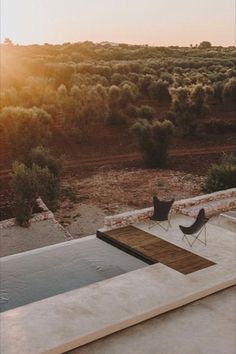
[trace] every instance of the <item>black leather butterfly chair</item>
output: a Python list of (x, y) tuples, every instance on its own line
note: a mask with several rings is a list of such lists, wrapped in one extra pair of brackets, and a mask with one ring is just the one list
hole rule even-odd
[[(169, 201), (162, 201), (157, 198), (157, 196), (154, 196), (153, 199), (154, 212), (152, 216), (150, 218), (149, 229), (157, 224), (161, 227), (166, 231), (168, 231), (169, 227), (171, 227), (170, 218), (170, 211), (172, 206), (174, 202), (174, 199), (173, 199)], [(163, 223), (161, 222), (166, 221), (167, 221), (167, 227), (164, 227)]]
[[(191, 226), (187, 227), (179, 225), (179, 227), (183, 233), (184, 234), (182, 240), (185, 238), (190, 246), (192, 247), (193, 245), (196, 241), (197, 240), (201, 242), (206, 246), (207, 243), (206, 238), (206, 224), (209, 219), (207, 217), (206, 219), (205, 211), (202, 207), (199, 212), (194, 222)], [(203, 229), (204, 229), (204, 241), (200, 240), (199, 237)], [(191, 236), (194, 238), (193, 242), (190, 242), (187, 236)]]

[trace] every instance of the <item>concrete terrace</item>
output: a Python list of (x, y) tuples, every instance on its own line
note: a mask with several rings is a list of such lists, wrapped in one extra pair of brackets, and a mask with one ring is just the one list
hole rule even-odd
[(236, 342), (236, 328), (235, 311), (231, 311), (236, 308), (236, 287), (231, 287), (190, 304), (166, 313), (132, 327), (126, 329), (71, 351), (67, 354), (145, 354), (223, 354), (235, 354)]
[[(216, 220), (207, 224), (207, 247), (197, 241), (192, 249), (182, 239), (182, 235), (178, 227), (179, 224), (190, 224), (194, 218), (180, 214), (175, 214), (172, 219), (172, 227), (167, 233), (157, 225), (149, 230), (146, 222), (139, 222), (134, 224), (135, 227), (149, 232), (180, 247), (210, 260), (217, 264), (192, 273), (185, 275), (160, 263), (135, 270), (77, 289), (66, 292), (1, 313), (1, 354), (15, 354), (17, 344), (17, 354), (60, 353), (76, 348), (118, 331), (178, 308), (236, 284), (236, 262), (235, 251), (236, 241), (235, 232), (217, 224)], [(73, 247), (79, 249), (81, 242), (69, 241), (60, 246), (66, 254), (66, 245), (74, 242)], [(215, 317), (206, 313), (205, 319), (208, 327), (210, 319)], [(195, 312), (194, 318), (197, 322), (196, 327), (202, 321)], [(232, 353), (232, 341), (229, 348), (225, 347), (225, 353)], [(162, 316), (156, 319), (158, 333)], [(184, 330), (183, 332), (183, 345), (187, 345)], [(190, 343), (187, 352), (193, 352)], [(172, 328), (171, 324), (167, 322), (166, 328)], [(160, 343), (164, 344), (164, 339), (160, 338)], [(195, 342), (195, 334), (193, 333), (192, 338)], [(213, 323), (213, 327), (217, 330), (217, 326)], [(21, 257), (16, 255), (12, 259)], [(157, 353), (166, 353), (164, 350)], [(204, 304), (200, 310), (203, 311)], [(212, 343), (212, 354), (214, 347)], [(127, 349), (126, 353), (131, 353)]]

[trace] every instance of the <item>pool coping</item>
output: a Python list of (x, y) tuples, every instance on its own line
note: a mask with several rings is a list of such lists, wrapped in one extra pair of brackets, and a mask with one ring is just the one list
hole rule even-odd
[[(233, 265), (228, 263), (234, 253), (230, 253), (230, 258), (211, 267), (186, 275), (180, 273), (160, 263), (140, 269), (78, 289), (61, 294), (4, 312), (0, 315), (2, 336), (1, 349), (1, 354), (15, 354), (17, 344), (17, 354), (62, 353), (144, 321), (192, 302), (236, 284), (236, 276)], [(226, 230), (222, 237), (233, 242), (234, 234)], [(66, 241), (58, 245), (46, 246), (52, 248), (66, 246)], [(67, 242), (80, 242), (88, 238), (84, 238)], [(23, 253), (38, 253), (39, 249)], [(8, 256), (3, 258), (22, 256), (23, 254)]]
[(58, 243), (46, 246), (27, 251), (21, 252), (14, 254), (6, 256), (0, 257), (0, 263), (2, 262), (12, 260), (10, 259), (26, 256), (24, 255), (36, 254), (40, 253), (46, 250), (54, 249), (56, 248), (65, 247), (74, 243), (76, 244), (82, 242), (86, 241), (90, 239), (96, 239), (96, 235), (90, 235), (88, 236), (76, 239), (74, 239)]

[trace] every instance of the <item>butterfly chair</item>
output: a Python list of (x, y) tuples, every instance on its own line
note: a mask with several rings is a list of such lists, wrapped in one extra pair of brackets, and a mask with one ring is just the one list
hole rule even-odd
[[(204, 244), (206, 246), (207, 243), (206, 238), (206, 224), (209, 219), (207, 217), (206, 219), (205, 211), (202, 207), (199, 212), (194, 222), (191, 226), (187, 227), (179, 225), (179, 227), (183, 233), (184, 234), (182, 238), (182, 241), (185, 237), (191, 248), (196, 241), (197, 240)], [(202, 241), (199, 237), (203, 229), (204, 229), (204, 241)], [(195, 239), (191, 242), (190, 242), (187, 236), (191, 236)]]
[[(157, 224), (161, 227), (166, 231), (168, 231), (169, 227), (171, 227), (170, 218), (170, 214), (171, 208), (174, 202), (174, 199), (173, 199), (169, 201), (162, 201), (157, 198), (157, 196), (154, 196), (153, 199), (154, 212), (152, 216), (150, 218), (149, 229)], [(163, 224), (164, 221), (167, 221), (167, 225), (166, 228)]]

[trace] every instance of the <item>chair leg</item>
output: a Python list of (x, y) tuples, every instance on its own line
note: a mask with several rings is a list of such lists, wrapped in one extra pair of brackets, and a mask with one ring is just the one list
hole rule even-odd
[[(204, 224), (204, 228), (203, 226), (204, 230), (204, 240), (202, 240), (198, 238), (201, 232), (199, 233), (199, 235), (197, 237), (198, 241), (202, 242), (206, 247), (206, 228)], [(202, 232), (203, 229), (201, 230)]]
[[(195, 238), (191, 245), (193, 246), (193, 245), (197, 240), (202, 243), (206, 246), (207, 245), (206, 242), (206, 227), (204, 224), (204, 226), (197, 235), (191, 235)], [(203, 229), (204, 228), (205, 237), (204, 235), (204, 241), (200, 239), (199, 238), (200, 235)]]
[(155, 222), (151, 220), (150, 221), (148, 227), (148, 229), (150, 229), (155, 226)]
[(171, 222), (171, 214), (169, 214), (167, 222), (167, 228), (166, 229), (163, 227), (165, 231), (168, 231), (170, 227), (171, 228), (172, 227)]
[(167, 232), (168, 230), (168, 229), (172, 227), (170, 218), (168, 218), (168, 225), (167, 228), (168, 226)]
[(183, 234), (182, 240), (186, 239), (188, 244), (189, 244), (190, 247), (192, 247), (192, 245), (188, 239), (186, 234)]
[(169, 228), (167, 224), (167, 228), (166, 228), (160, 223), (157, 224), (163, 229), (163, 230), (168, 231)]
[(170, 224), (171, 228), (172, 227), (171, 223), (172, 215), (173, 217), (173, 213), (174, 212), (170, 211), (169, 215), (169, 219), (168, 217)]
[(156, 225), (160, 226), (163, 230), (168, 231), (169, 229), (170, 226), (171, 228), (171, 224), (169, 223), (169, 219), (168, 222), (167, 227), (164, 227), (162, 224), (162, 223), (155, 221), (150, 221), (148, 228), (149, 229), (150, 229)]

